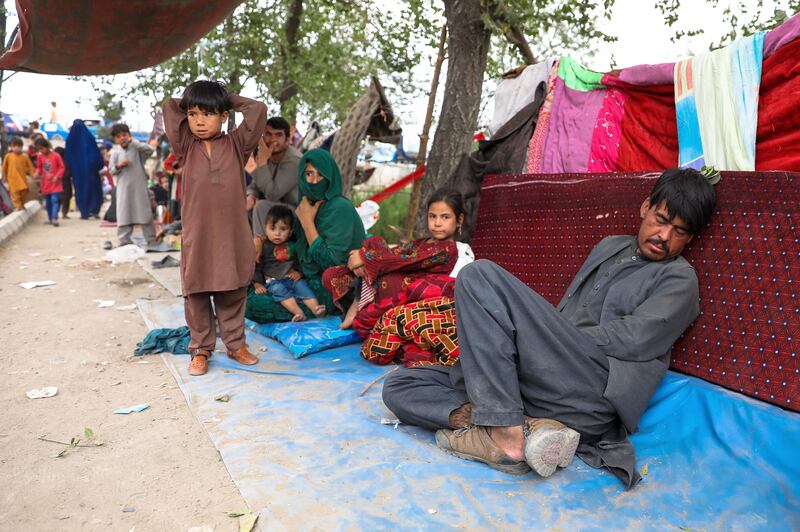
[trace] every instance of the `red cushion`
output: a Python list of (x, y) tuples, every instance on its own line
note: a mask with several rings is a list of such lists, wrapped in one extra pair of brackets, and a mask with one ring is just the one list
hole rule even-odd
[[(786, 172), (751, 173), (723, 172), (723, 180), (717, 187), (719, 203), (710, 227), (694, 239), (683, 254), (697, 270), (700, 287), (701, 314), (673, 347), (671, 368), (796, 411), (800, 411), (800, 361), (797, 354), (800, 334), (800, 307), (794, 283), (800, 282), (799, 174)], [(563, 174), (553, 175), (487, 176), (482, 188), (478, 222), (472, 246), (477, 256), (498, 262), (555, 305), (593, 246), (605, 236), (617, 234), (635, 234), (639, 227), (638, 209), (659, 174)]]

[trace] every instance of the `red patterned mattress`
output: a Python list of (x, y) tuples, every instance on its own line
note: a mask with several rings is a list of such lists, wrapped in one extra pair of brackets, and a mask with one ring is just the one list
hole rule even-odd
[[(673, 347), (671, 368), (795, 411), (800, 411), (800, 361), (798, 354), (800, 331), (800, 303), (797, 296), (797, 284), (800, 280), (800, 189), (800, 174), (788, 172), (724, 172), (717, 188), (719, 203), (710, 228), (696, 237), (683, 254), (696, 269), (700, 283), (701, 314)], [(513, 273), (555, 305), (559, 299), (591, 249), (603, 237), (616, 234), (635, 234), (639, 227), (638, 210), (659, 174), (553, 174), (545, 175), (489, 176), (483, 183), (476, 231), (472, 244), (477, 257), (491, 259)]]

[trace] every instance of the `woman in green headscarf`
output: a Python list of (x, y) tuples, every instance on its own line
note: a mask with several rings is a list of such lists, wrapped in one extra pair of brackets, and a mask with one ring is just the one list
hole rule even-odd
[[(330, 294), (322, 287), (321, 277), (324, 270), (332, 266), (347, 264), (350, 250), (360, 249), (365, 233), (361, 219), (350, 201), (342, 195), (342, 179), (338, 166), (329, 152), (316, 148), (305, 153), (300, 161), (298, 169), (298, 183), (300, 202), (295, 212), (297, 218), (294, 226), (295, 256), (303, 276), (321, 304), (325, 304), (329, 312), (335, 310)], [(287, 321), (292, 320), (292, 314), (287, 311), (268, 294), (256, 294), (252, 289), (248, 293), (246, 315), (249, 319), (261, 323)], [(308, 317), (314, 317), (308, 309), (304, 309)]]

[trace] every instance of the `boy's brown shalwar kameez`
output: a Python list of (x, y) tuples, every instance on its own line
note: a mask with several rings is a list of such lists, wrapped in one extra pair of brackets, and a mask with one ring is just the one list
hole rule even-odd
[(179, 105), (180, 99), (169, 99), (164, 106), (164, 120), (167, 135), (180, 165), (184, 168), (183, 179), (181, 273), (186, 322), (191, 332), (190, 349), (213, 351), (215, 346), (214, 318), (210, 300), (213, 296), (222, 339), (229, 351), (235, 351), (245, 346), (244, 319), (247, 287), (251, 281), (255, 264), (255, 252), (247, 216), (244, 165), (266, 128), (267, 108), (262, 102), (230, 94), (233, 110), (244, 115), (244, 122), (230, 134), (221, 133), (211, 141), (210, 158), (202, 141), (191, 133), (186, 113)]

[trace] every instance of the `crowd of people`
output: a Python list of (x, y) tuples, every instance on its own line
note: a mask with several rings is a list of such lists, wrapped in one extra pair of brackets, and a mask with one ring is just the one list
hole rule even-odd
[[(293, 129), (281, 116), (268, 118), (265, 104), (229, 92), (221, 82), (197, 81), (187, 86), (181, 98), (168, 98), (163, 105), (164, 129), (172, 151), (162, 164), (169, 177), (154, 172), (156, 193), (148, 190), (147, 160), (160, 151), (160, 139), (138, 143), (123, 123), (111, 127), (113, 146), (105, 156), (80, 120), (75, 122), (63, 154), (53, 151), (45, 138), (35, 139), (35, 163), (16, 141), (2, 166), (16, 208), (21, 208), (28, 178), (38, 178), (51, 224), (58, 226), (59, 202), (70, 179), (82, 218), (97, 217), (102, 199), (102, 178), (112, 181), (119, 245), (130, 244), (134, 226), (139, 225), (148, 244), (158, 238), (152, 221), (157, 202), (181, 220), (181, 274), (185, 317), (190, 333), (190, 376), (205, 375), (219, 333), (230, 357), (245, 366), (259, 363), (245, 343), (245, 317), (260, 323), (303, 320), (341, 312), (341, 328), (352, 328), (365, 339), (360, 352), (365, 359), (380, 364), (396, 362), (407, 366), (387, 378), (382, 399), (401, 421), (437, 430), (436, 444), (447, 452), (516, 475), (532, 470), (545, 477), (568, 465), (576, 453), (591, 466), (609, 468), (630, 488), (639, 478), (629, 437), (667, 369), (671, 345), (699, 313), (696, 272), (680, 255), (690, 239), (707, 225), (717, 200), (712, 186), (701, 173), (687, 169), (665, 170), (640, 208), (641, 224), (638, 234), (609, 237), (597, 244), (556, 309), (496, 263), (476, 259), (468, 245), (457, 241), (466, 215), (462, 196), (452, 189), (439, 189), (426, 201), (428, 235), (396, 246), (366, 231), (360, 214), (343, 192), (339, 166), (327, 150), (316, 148), (302, 153), (292, 145)], [(244, 117), (237, 129), (223, 132), (232, 111)]]

